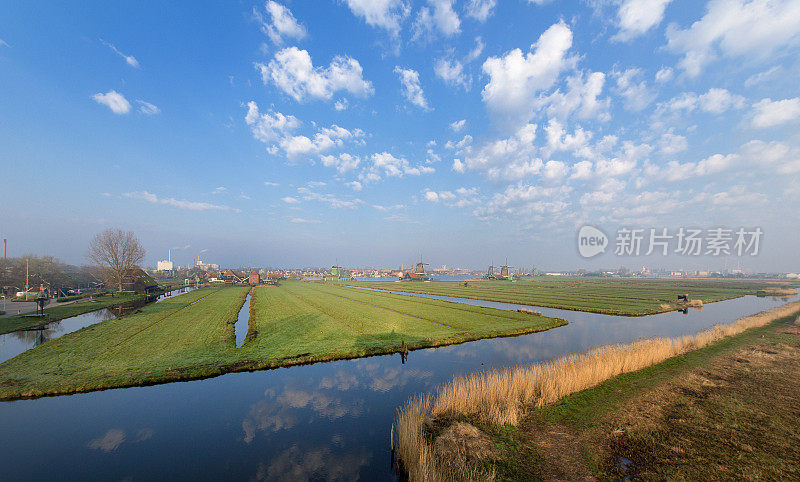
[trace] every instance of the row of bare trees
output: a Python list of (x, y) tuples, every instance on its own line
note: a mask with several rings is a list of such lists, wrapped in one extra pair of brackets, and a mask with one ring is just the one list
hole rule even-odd
[(80, 267), (68, 265), (51, 256), (26, 255), (18, 258), (0, 258), (0, 288), (23, 290), (27, 280), (28, 284), (34, 288), (41, 284), (61, 289), (72, 288), (102, 280), (109, 286), (121, 291), (125, 279), (140, 265), (145, 255), (145, 250), (133, 232), (116, 229), (108, 229), (94, 236), (90, 243), (87, 258), (93, 265)]

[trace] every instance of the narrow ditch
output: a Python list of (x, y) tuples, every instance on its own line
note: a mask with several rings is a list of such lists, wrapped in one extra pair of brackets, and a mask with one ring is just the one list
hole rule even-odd
[(238, 314), (238, 317), (234, 327), (235, 333), (235, 343), (237, 348), (241, 347), (244, 343), (246, 339), (249, 327), (250, 307), (251, 298), (254, 290), (252, 288), (247, 295), (244, 303)]

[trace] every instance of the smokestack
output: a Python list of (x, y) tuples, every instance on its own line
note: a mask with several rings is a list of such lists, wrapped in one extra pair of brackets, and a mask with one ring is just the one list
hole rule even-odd
[(168, 261), (171, 262), (171, 247), (168, 251)]
[(3, 259), (6, 259), (7, 255), (7, 239), (4, 238), (3, 241)]

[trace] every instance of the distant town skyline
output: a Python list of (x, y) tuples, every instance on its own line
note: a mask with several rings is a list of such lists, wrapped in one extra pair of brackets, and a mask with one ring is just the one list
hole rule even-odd
[[(173, 247), (172, 260), (181, 266), (198, 256), (221, 266), (376, 266), (407, 266), (421, 256), (431, 264), (480, 269), (508, 258), (510, 265), (554, 270), (595, 269), (612, 267), (717, 270), (735, 266), (754, 272), (800, 272), (796, 235), (800, 225), (800, 6), (793, 0), (546, 1), (446, 0), (368, 2), (361, 0), (305, 1), (196, 4), (189, 17), (183, 5), (85, 2), (70, 5), (5, 2), (0, 7), (0, 238), (8, 238), (8, 256), (52, 255), (70, 264), (84, 264), (89, 239), (108, 226), (134, 231), (148, 252), (144, 263), (154, 267)], [(579, 255), (575, 236), (584, 224), (596, 225), (612, 237), (622, 227), (676, 231), (681, 228), (763, 229), (763, 243), (757, 256), (614, 255), (613, 250), (587, 260)]]

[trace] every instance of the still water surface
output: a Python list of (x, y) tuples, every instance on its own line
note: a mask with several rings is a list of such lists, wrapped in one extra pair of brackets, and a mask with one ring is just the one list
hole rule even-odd
[(0, 460), (5, 480), (59, 478), (132, 479), (344, 479), (391, 480), (397, 478), (390, 466), (389, 432), (396, 408), (414, 394), (428, 391), (458, 374), (539, 361), (602, 344), (628, 341), (645, 336), (690, 334), (707, 327), (783, 304), (786, 299), (747, 297), (706, 305), (702, 311), (676, 312), (644, 317), (620, 317), (542, 308), (537, 311), (569, 320), (569, 325), (534, 334), (517, 337), (484, 340), (458, 345), (411, 352), (404, 366), (399, 355), (375, 357), (248, 373), (236, 373), (199, 381), (0, 403)]
[[(107, 308), (67, 318), (36, 328), (18, 331), (0, 335), (0, 363), (37, 346), (43, 342), (58, 338), (66, 334), (100, 322), (109, 320), (138, 308), (151, 301), (144, 300), (129, 304), (124, 306)], [(176, 289), (158, 296), (154, 302), (158, 302), (194, 290), (193, 286)]]

